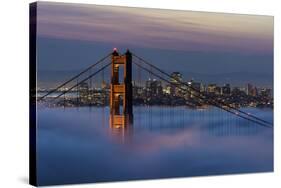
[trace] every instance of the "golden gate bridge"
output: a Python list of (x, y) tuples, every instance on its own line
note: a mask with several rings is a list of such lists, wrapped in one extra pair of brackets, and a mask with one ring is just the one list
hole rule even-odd
[[(120, 128), (133, 124), (134, 117), (133, 114), (133, 93), (132, 74), (133, 64), (138, 70), (139, 83), (141, 79), (141, 71), (146, 72), (150, 77), (154, 77), (176, 88), (184, 93), (190, 94), (197, 100), (203, 101), (206, 104), (211, 105), (229, 114), (264, 127), (272, 128), (274, 124), (255, 115), (235, 107), (223, 100), (207, 93), (202, 92), (198, 89), (174, 77), (162, 69), (154, 65), (150, 62), (127, 50), (125, 54), (120, 54), (115, 48), (113, 51), (93, 64), (88, 67), (44, 95), (38, 98), (38, 101), (44, 101), (51, 95), (58, 94), (50, 99), (53, 101), (64, 96), (64, 100), (66, 94), (74, 91), (75, 89), (78, 93), (80, 85), (88, 81), (92, 87), (92, 79), (96, 79), (100, 72), (102, 75), (102, 82), (104, 82), (104, 71), (109, 67), (111, 67), (110, 72), (110, 93), (109, 97), (110, 115), (110, 125), (115, 127)], [(173, 78), (176, 82), (170, 82)]]

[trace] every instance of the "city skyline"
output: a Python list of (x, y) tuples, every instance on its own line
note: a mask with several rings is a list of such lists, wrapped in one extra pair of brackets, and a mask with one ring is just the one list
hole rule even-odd
[[(132, 101), (133, 105), (155, 105), (178, 106), (184, 106), (194, 108), (205, 108), (210, 105), (210, 103), (199, 97), (201, 95), (211, 97), (216, 97), (216, 99), (226, 102), (229, 105), (236, 108), (243, 107), (273, 108), (273, 93), (271, 88), (260, 88), (249, 83), (244, 87), (239, 87), (226, 83), (223, 86), (216, 83), (206, 84), (193, 80), (185, 81), (182, 74), (179, 72), (173, 72), (169, 77), (168, 82), (164, 80), (152, 78), (148, 78), (145, 82), (139, 80), (137, 81), (132, 80), (132, 95), (133, 93)], [(37, 88), (38, 97), (42, 97), (48, 95), (54, 91), (59, 92), (65, 92), (64, 97), (60, 100), (56, 101), (52, 106), (74, 107), (75, 106), (108, 106), (111, 91), (111, 82), (107, 82), (104, 80), (100, 81), (101, 83), (97, 85), (90, 80), (87, 80), (82, 82), (74, 88), (72, 86), (68, 87), (68, 84), (58, 89), (56, 88)], [(54, 92), (54, 96), (50, 95), (48, 99), (52, 100), (56, 93)], [(119, 82), (117, 85), (120, 86)]]
[[(231, 80), (231, 76), (232, 77), (239, 74), (240, 78), (243, 76), (247, 77), (247, 73), (231, 73), (227, 75), (229, 76), (223, 79), (225, 80), (218, 80), (215, 78), (219, 76), (223, 77), (223, 74), (217, 75), (206, 75), (198, 73), (192, 73), (187, 76), (186, 75), (182, 75), (182, 77), (183, 81), (188, 82), (192, 80), (200, 83), (206, 86), (212, 84), (222, 85), (226, 84), (230, 84), (234, 87), (244, 87), (248, 84), (250, 84), (254, 85), (259, 88), (268, 88), (273, 89), (273, 83), (259, 82), (256, 80), (253, 82), (245, 80), (237, 81), (239, 82)], [(38, 88), (44, 88), (46, 89), (55, 87), (68, 78), (82, 71), (80, 70), (63, 72), (59, 71), (54, 71), (54, 73), (51, 72), (53, 71), (39, 71), (41, 78), (38, 83)], [(149, 75), (148, 77), (141, 80), (137, 79), (133, 79), (132, 81), (144, 85), (146, 81), (151, 79), (152, 80), (154, 79), (159, 80), (157, 77), (153, 77), (153, 75), (150, 79)], [(94, 84), (100, 85), (102, 78), (100, 76), (98, 77), (91, 82)], [(109, 83), (109, 73), (103, 75), (106, 77), (105, 82)], [(262, 74), (256, 74), (256, 77), (262, 76)], [(46, 75), (47, 75), (47, 77), (43, 79), (42, 78)], [(53, 75), (52, 79), (48, 76)], [(217, 76), (213, 79), (212, 76)], [(63, 78), (60, 77), (64, 74)], [(53, 79), (57, 81), (55, 81), (51, 80)], [(45, 82), (42, 80), (46, 80)], [(136, 74), (135, 72), (134, 75)]]
[[(202, 86), (207, 87), (210, 85), (214, 85), (221, 86), (227, 85), (227, 84), (234, 88), (246, 88), (249, 84), (260, 89), (265, 89), (263, 88), (269, 89), (273, 89), (272, 87), (256, 85), (252, 83), (248, 82), (246, 82), (243, 84), (239, 85), (227, 82), (218, 82), (220, 83), (212, 82), (203, 82), (200, 80), (196, 80), (192, 78), (190, 79), (182, 79), (182, 81), (186, 83), (191, 82), (193, 82), (200, 83)], [(132, 82), (133, 86), (139, 86), (144, 87), (147, 81), (159, 81), (161, 82), (163, 86), (165, 86), (170, 85), (166, 83), (157, 78), (150, 78), (148, 77), (147, 79), (139, 80), (134, 80), (133, 78)], [(107, 79), (108, 80), (102, 80), (102, 78), (99, 78), (99, 79), (92, 81), (92, 88), (97, 88), (95, 89), (101, 88), (101, 87), (104, 81), (104, 84), (108, 84), (111, 82)], [(51, 85), (53, 86), (47, 87), (42, 86), (38, 85), (38, 87), (37, 88), (45, 90), (51, 89), (56, 87), (59, 83), (55, 84)], [(174, 73), (173, 71), (172, 74)]]

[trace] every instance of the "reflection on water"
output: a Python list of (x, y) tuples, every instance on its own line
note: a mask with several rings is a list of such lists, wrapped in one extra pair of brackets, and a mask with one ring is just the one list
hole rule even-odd
[[(184, 107), (134, 107), (134, 124), (122, 127), (117, 127), (110, 125), (109, 107), (57, 108), (50, 108), (38, 107), (38, 114), (38, 180), (41, 185), (94, 182), (173, 177), (209, 175), (232, 173), (263, 172), (273, 170), (273, 129), (260, 126), (213, 108), (201, 110), (188, 109)], [(269, 109), (261, 109), (249, 108), (245, 110), (262, 118), (272, 122), (273, 112)]]

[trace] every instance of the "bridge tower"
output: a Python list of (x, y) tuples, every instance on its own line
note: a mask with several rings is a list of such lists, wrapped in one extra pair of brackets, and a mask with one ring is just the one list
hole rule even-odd
[(132, 94), (132, 53), (128, 50), (124, 55), (120, 55), (115, 48), (111, 57), (112, 68), (111, 69), (111, 74), (110, 97), (110, 125), (114, 128), (123, 128), (133, 122), (133, 117)]

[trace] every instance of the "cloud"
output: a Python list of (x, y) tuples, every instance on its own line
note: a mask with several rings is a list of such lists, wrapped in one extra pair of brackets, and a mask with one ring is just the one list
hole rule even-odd
[(168, 49), (190, 51), (234, 51), (250, 53), (272, 53), (273, 49), (273, 17), (229, 14), (205, 13), (201, 12), (165, 10), (104, 6), (88, 5), (57, 3), (40, 2), (38, 12), (38, 35), (57, 38), (83, 40), (95, 42), (102, 42), (153, 48)]

